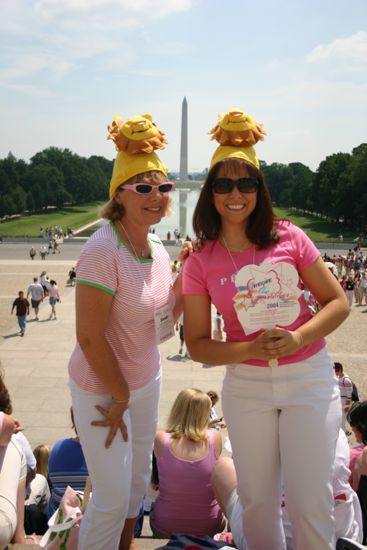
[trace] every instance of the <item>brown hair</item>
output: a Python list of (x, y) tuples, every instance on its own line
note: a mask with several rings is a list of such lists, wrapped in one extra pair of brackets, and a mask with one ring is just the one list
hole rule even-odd
[(193, 228), (198, 238), (204, 240), (215, 240), (219, 237), (221, 226), (221, 218), (214, 205), (213, 198), (212, 183), (216, 178), (220, 167), (226, 164), (235, 167), (246, 166), (249, 176), (257, 179), (259, 183), (256, 206), (249, 219), (246, 229), (246, 235), (249, 240), (261, 248), (265, 248), (270, 245), (277, 242), (279, 238), (275, 226), (275, 216), (273, 211), (271, 198), (266, 184), (262, 172), (250, 163), (239, 158), (231, 157), (217, 163), (210, 170), (205, 181), (198, 200), (193, 216)]
[[(125, 214), (125, 210), (123, 206), (116, 201), (113, 196), (102, 208), (100, 214), (102, 218), (107, 219), (111, 221), (121, 220)], [(161, 183), (167, 181), (166, 176), (161, 172), (157, 170), (147, 172), (141, 173), (134, 176), (125, 182), (121, 184), (117, 190), (124, 187), (122, 186), (126, 183), (135, 183), (143, 179), (145, 182), (146, 180)], [(172, 214), (171, 200), (169, 200), (165, 211), (163, 215), (168, 216)]]
[(10, 415), (12, 414), (13, 409), (9, 393), (3, 379), (4, 375), (2, 368), (0, 368), (0, 411)]
[(210, 390), (206, 392), (209, 397), (211, 400), (213, 405), (214, 405), (219, 401), (219, 397), (218, 393), (214, 390)]

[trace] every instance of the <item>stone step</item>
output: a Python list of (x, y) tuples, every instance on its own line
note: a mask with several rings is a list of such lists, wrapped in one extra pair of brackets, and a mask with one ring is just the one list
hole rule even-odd
[[(136, 543), (139, 549), (140, 550), (155, 550), (160, 547), (164, 546), (168, 541), (160, 539), (156, 539), (152, 537), (142, 537), (135, 539)], [(10, 550), (38, 550), (41, 548), (37, 545), (21, 544), (11, 544), (6, 547)]]

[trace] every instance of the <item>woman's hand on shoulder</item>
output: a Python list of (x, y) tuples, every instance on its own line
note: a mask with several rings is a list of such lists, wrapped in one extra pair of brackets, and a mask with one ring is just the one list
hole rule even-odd
[(181, 263), (183, 265), (185, 261), (189, 256), (191, 253), (200, 250), (203, 244), (203, 242), (201, 239), (199, 239), (188, 241), (183, 241), (182, 248), (179, 254), (178, 259)]
[(105, 444), (105, 448), (109, 448), (118, 431), (120, 431), (124, 442), (128, 441), (128, 434), (127, 427), (123, 419), (123, 414), (128, 407), (128, 402), (121, 403), (111, 400), (108, 410), (100, 405), (96, 405), (95, 407), (102, 415), (106, 419), (102, 420), (91, 421), (91, 425), (99, 427), (109, 427), (109, 432)]

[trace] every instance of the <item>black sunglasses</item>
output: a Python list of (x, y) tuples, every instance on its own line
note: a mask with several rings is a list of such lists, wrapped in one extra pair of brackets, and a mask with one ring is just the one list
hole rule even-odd
[(228, 178), (216, 178), (212, 183), (212, 189), (215, 193), (220, 194), (227, 194), (232, 192), (235, 186), (236, 186), (239, 192), (244, 193), (253, 193), (257, 192), (259, 185), (259, 180), (256, 178), (242, 178), (235, 180)]

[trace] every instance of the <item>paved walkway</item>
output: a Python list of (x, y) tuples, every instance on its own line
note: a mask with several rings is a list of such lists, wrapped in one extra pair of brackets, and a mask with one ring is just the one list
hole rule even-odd
[[(9, 311), (16, 289), (27, 288), (34, 274), (39, 275), (41, 269), (47, 269), (50, 275), (60, 275), (62, 300), (57, 306), (57, 321), (48, 321), (49, 305), (42, 303), (39, 322), (33, 321), (28, 323), (25, 338), (17, 336), (16, 323), (5, 312), (1, 326), (3, 338), (0, 342), (0, 358), (6, 381), (14, 406), (14, 415), (18, 417), (25, 429), (25, 434), (33, 447), (41, 443), (52, 444), (59, 438), (72, 436), (69, 412), (70, 401), (67, 383), (67, 363), (75, 343), (74, 287), (64, 287), (68, 270), (74, 264), (81, 246), (70, 246), (67, 253), (45, 262), (26, 260), (20, 260), (17, 253), (0, 255), (1, 306), (6, 303)], [(179, 342), (177, 333), (174, 338), (161, 345), (163, 368), (163, 388), (160, 406), (159, 424), (162, 429), (169, 410), (178, 392), (182, 389), (189, 387), (220, 390), (225, 367), (209, 367), (178, 356)], [(367, 349), (366, 327), (367, 323), (367, 307), (353, 307), (351, 314), (345, 323), (328, 338), (329, 350), (334, 360), (341, 361), (358, 386), (362, 398), (367, 398), (367, 379), (366, 375)], [(149, 541), (140, 546), (145, 550), (157, 548), (157, 542)]]

